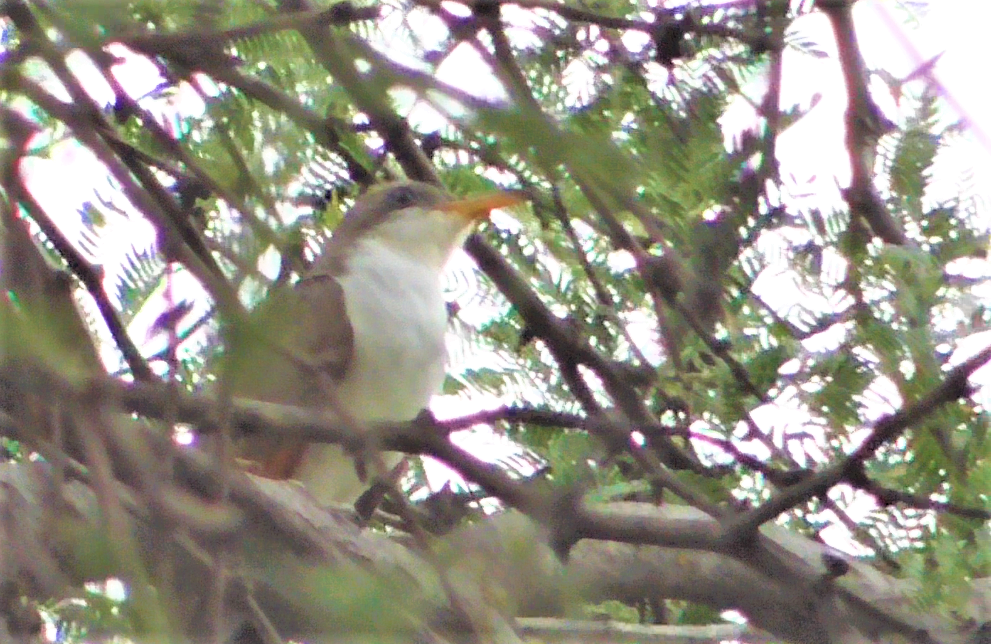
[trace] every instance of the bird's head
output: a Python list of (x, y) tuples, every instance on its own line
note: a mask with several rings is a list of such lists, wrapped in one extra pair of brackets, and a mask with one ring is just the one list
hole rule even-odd
[(463, 199), (453, 198), (438, 187), (420, 182), (394, 182), (375, 187), (358, 199), (334, 234), (338, 240), (374, 240), (438, 269), (442, 268), (454, 250), (460, 246), (475, 224), (488, 217), (492, 210), (520, 203), (524, 199), (516, 192), (493, 192)]

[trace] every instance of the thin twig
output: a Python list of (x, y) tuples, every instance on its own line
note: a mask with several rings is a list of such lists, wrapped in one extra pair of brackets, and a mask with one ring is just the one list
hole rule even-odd
[(846, 142), (852, 173), (851, 185), (843, 192), (853, 216), (860, 216), (868, 223), (874, 235), (891, 244), (906, 245), (909, 241), (901, 225), (892, 217), (874, 185), (873, 169), (876, 145), (880, 137), (895, 127), (883, 114), (870, 95), (867, 84), (868, 72), (860, 50), (852, 14), (852, 3), (848, 0), (819, 0), (815, 6), (828, 16), (836, 39), (840, 62), (848, 96), (848, 103), (845, 115)]
[(113, 339), (120, 350), (132, 374), (139, 380), (151, 381), (156, 379), (147, 362), (131, 338), (117, 311), (109, 299), (103, 286), (102, 277), (98, 272), (77, 250), (62, 233), (24, 184), (20, 175), (12, 197), (22, 204), (75, 276), (79, 279), (96, 304), (97, 308)]
[(815, 496), (824, 494), (833, 486), (845, 480), (851, 472), (873, 456), (876, 451), (930, 415), (939, 407), (969, 394), (968, 379), (972, 373), (991, 360), (991, 346), (951, 370), (940, 385), (912, 404), (879, 420), (864, 442), (843, 459), (828, 466), (803, 481), (776, 493), (765, 503), (751, 511), (724, 522), (724, 537), (729, 541), (744, 539), (753, 534), (759, 526)]
[(193, 30), (169, 33), (146, 33), (129, 36), (115, 36), (112, 42), (126, 45), (136, 50), (153, 55), (207, 42), (214, 43), (223, 43), (252, 38), (264, 34), (309, 27), (322, 27), (330, 25), (343, 26), (356, 22), (376, 19), (380, 14), (379, 6), (356, 7), (349, 2), (341, 2), (326, 9), (306, 11), (293, 14), (275, 15), (252, 24), (221, 30)]

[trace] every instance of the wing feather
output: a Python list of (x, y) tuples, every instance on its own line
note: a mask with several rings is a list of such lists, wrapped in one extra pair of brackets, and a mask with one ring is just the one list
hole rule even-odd
[[(306, 276), (292, 288), (285, 288), (273, 293), (260, 309), (258, 330), (264, 337), (254, 347), (244, 347), (251, 355), (246, 364), (240, 364), (235, 377), (237, 395), (268, 402), (301, 406), (318, 407), (331, 404), (334, 396), (332, 389), (343, 377), (353, 357), (353, 332), (347, 314), (343, 290), (334, 275), (327, 271), (320, 271)], [(300, 464), (308, 443), (260, 436), (251, 436), (240, 440), (236, 448), (238, 457), (251, 462), (250, 470), (258, 475), (279, 479), (291, 478)]]

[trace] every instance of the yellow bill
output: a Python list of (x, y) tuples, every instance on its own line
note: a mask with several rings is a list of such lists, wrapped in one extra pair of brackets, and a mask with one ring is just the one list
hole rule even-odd
[(470, 221), (487, 218), (492, 210), (513, 206), (521, 203), (527, 200), (527, 196), (522, 191), (500, 191), (451, 201), (439, 206), (441, 210), (455, 213)]

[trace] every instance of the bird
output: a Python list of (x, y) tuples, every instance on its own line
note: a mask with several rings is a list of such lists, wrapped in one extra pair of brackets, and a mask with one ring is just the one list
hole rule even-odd
[[(412, 421), (428, 406), (432, 395), (439, 393), (445, 377), (447, 357), (445, 343), (448, 314), (441, 281), (447, 263), (477, 223), (494, 211), (523, 201), (519, 193), (499, 191), (457, 200), (439, 187), (424, 182), (400, 181), (375, 186), (358, 198), (314, 260), (295, 284), (276, 289), (259, 309), (260, 328), (276, 341), (247, 343), (232, 376), (234, 394), (261, 401), (314, 408), (336, 408), (361, 424)], [(235, 442), (235, 454), (252, 473), (268, 478), (297, 480), (319, 504), (353, 504), (368, 486), (356, 469), (354, 459), (339, 446), (251, 435)], [(396, 464), (402, 457), (394, 454), (385, 461)], [(305, 365), (293, 356), (306, 358)]]

